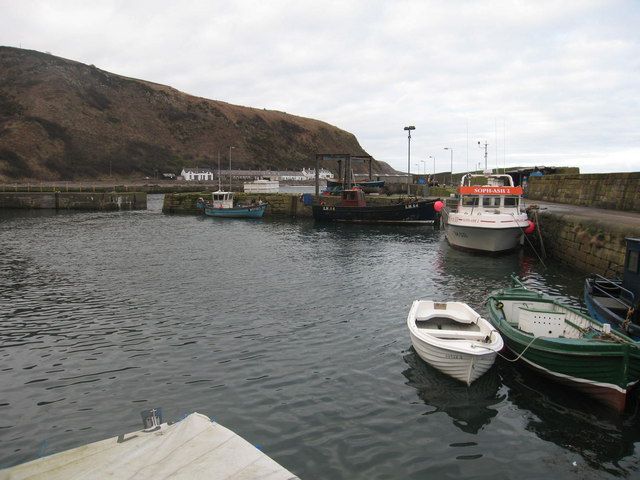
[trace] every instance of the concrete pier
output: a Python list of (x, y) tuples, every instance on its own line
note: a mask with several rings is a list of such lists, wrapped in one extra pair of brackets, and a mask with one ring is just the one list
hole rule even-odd
[(142, 430), (85, 445), (55, 454), (4, 470), (0, 470), (0, 479), (37, 479), (58, 480), (99, 478), (122, 479), (209, 479), (232, 480), (262, 479), (277, 480), (299, 480), (296, 476), (245, 440), (230, 430), (198, 413), (193, 413), (179, 422), (171, 425), (164, 423), (154, 429)]
[(147, 194), (138, 192), (26, 192), (0, 192), (0, 208), (33, 209), (80, 210), (102, 211), (121, 210), (143, 210), (147, 208)]

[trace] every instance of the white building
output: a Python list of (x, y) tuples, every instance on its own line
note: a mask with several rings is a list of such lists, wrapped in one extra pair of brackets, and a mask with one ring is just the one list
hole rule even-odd
[(302, 181), (306, 179), (305, 175), (301, 172), (297, 171), (278, 171), (277, 174), (279, 179), (282, 180), (289, 180)]
[[(306, 180), (315, 180), (315, 176), (316, 172), (315, 169), (307, 169), (303, 168), (302, 173)], [(319, 179), (333, 179), (334, 177), (333, 173), (323, 168), (320, 168), (319, 173)]]
[(214, 177), (213, 171), (208, 168), (200, 168), (184, 167), (181, 173), (182, 178), (187, 181), (212, 181)]

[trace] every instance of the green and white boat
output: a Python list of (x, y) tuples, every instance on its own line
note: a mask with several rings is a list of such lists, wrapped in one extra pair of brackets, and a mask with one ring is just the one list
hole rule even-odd
[(488, 300), (489, 320), (502, 336), (505, 344), (521, 361), (557, 381), (570, 386), (620, 411), (624, 411), (628, 392), (640, 378), (640, 346), (623, 334), (611, 329), (609, 324), (601, 324), (587, 315), (562, 304), (557, 300), (538, 292), (528, 289), (515, 277), (518, 287), (500, 290), (491, 294)]

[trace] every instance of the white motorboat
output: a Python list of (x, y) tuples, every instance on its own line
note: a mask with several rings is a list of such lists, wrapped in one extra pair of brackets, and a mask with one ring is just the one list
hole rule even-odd
[(435, 302), (428, 300), (415, 300), (412, 305), (407, 321), (412, 343), (416, 352), (423, 360), (442, 372), (468, 385), (485, 373), (493, 364), (498, 351), (503, 348), (503, 341), (498, 331), (486, 320), (465, 303), (459, 302)]
[(244, 183), (244, 193), (279, 193), (279, 180), (273, 180), (259, 179), (251, 182)]
[[(446, 239), (452, 247), (468, 250), (497, 253), (513, 250), (520, 245), (524, 232), (531, 233), (533, 229), (533, 223), (529, 221), (526, 213), (522, 208), (522, 187), (514, 187), (512, 177), (506, 174), (467, 174), (462, 177), (456, 205), (446, 205), (443, 209), (443, 217)], [(480, 181), (487, 185), (471, 185)]]

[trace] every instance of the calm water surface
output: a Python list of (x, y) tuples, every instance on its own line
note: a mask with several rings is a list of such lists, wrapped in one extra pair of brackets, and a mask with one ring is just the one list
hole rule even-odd
[(3, 467), (140, 428), (140, 410), (161, 405), (166, 419), (176, 420), (193, 411), (204, 413), (247, 439), (303, 479), (544, 478), (639, 478), (637, 448), (640, 437), (635, 401), (622, 418), (503, 359), (468, 389), (427, 366), (413, 353), (405, 321), (413, 299), (462, 300), (484, 313), (483, 301), (491, 290), (506, 286), (511, 272), (522, 276), (529, 285), (560, 296), (579, 307), (583, 275), (551, 265), (546, 269), (533, 257), (522, 252), (498, 258), (474, 256), (449, 249), (441, 232), (427, 227), (316, 225), (312, 221), (272, 219), (245, 221), (162, 215), (160, 196), (149, 198), (149, 211), (96, 213), (0, 211), (0, 463)]

